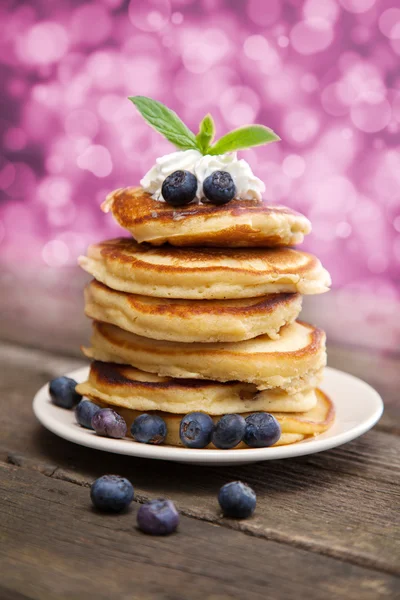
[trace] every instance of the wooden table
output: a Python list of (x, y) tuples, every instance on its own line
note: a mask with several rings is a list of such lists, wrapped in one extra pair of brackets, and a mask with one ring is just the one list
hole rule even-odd
[[(84, 364), (80, 357), (0, 342), (1, 437), (0, 448), (0, 600), (110, 599), (217, 600), (345, 599), (368, 600), (400, 598), (400, 553), (399, 542), (400, 404), (399, 400), (400, 358), (332, 347), (329, 363), (366, 379), (380, 391), (386, 402), (386, 413), (376, 428), (359, 439), (340, 448), (312, 456), (239, 467), (196, 467), (113, 455), (77, 446), (56, 437), (38, 424), (31, 411), (33, 393), (49, 379)], [(109, 517), (93, 511), (89, 501), (89, 484), (104, 473), (118, 473), (132, 480), (137, 498), (128, 513)], [(138, 503), (157, 497), (173, 498), (182, 515), (179, 533), (165, 538), (145, 536), (134, 528)], [(247, 482), (256, 490), (258, 501), (255, 517), (244, 521), (221, 519), (216, 498), (221, 485), (237, 478)]]

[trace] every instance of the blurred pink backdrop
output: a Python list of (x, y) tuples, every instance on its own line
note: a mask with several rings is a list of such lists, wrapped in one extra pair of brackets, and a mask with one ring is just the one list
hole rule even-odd
[(126, 96), (136, 94), (149, 95), (171, 106), (193, 130), (206, 112), (213, 113), (219, 134), (242, 124), (257, 122), (271, 126), (281, 137), (283, 142), (241, 153), (266, 184), (266, 196), (271, 203), (284, 203), (306, 214), (313, 222), (313, 232), (304, 247), (318, 255), (332, 274), (336, 291), (329, 305), (313, 298), (313, 305), (329, 310), (337, 331), (350, 328), (349, 340), (374, 345), (376, 336), (385, 336), (384, 347), (397, 348), (400, 340), (400, 324), (396, 323), (400, 300), (400, 5), (394, 0), (98, 0), (92, 2), (35, 0), (30, 2), (16, 1), (1, 2), (0, 66), (3, 95), (0, 125), (0, 262), (8, 273), (21, 269), (33, 272), (49, 268), (62, 271), (74, 263), (90, 242), (124, 233), (98, 209), (107, 192), (117, 187), (136, 184), (158, 155), (173, 151), (173, 147), (145, 124)]

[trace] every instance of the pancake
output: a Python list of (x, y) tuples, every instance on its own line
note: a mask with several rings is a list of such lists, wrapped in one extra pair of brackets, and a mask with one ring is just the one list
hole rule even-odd
[(276, 339), (282, 326), (295, 320), (301, 311), (302, 298), (300, 294), (272, 294), (256, 298), (233, 300), (195, 300), (163, 299), (116, 291), (94, 280), (85, 288), (85, 312), (88, 317), (115, 325), (123, 329), (148, 338), (180, 342), (229, 342), (246, 340), (264, 334)]
[(119, 238), (92, 245), (88, 248), (88, 255), (79, 257), (79, 264), (96, 279), (113, 289), (136, 294), (166, 298), (199, 299), (232, 299), (257, 297), (273, 293), (290, 293), (315, 294), (328, 291), (330, 283), (330, 277), (317, 258), (309, 254), (288, 248), (264, 249), (211, 248), (207, 249), (179, 248), (164, 246), (158, 248), (147, 245), (139, 245), (133, 239)]
[(279, 206), (269, 206), (265, 201), (251, 200), (233, 200), (227, 204), (218, 206), (207, 203), (195, 203), (180, 207), (174, 207), (163, 201), (155, 200), (140, 187), (131, 187), (116, 190), (108, 195), (102, 206), (104, 212), (111, 211), (115, 219), (124, 229), (128, 230), (139, 243), (146, 242), (157, 246), (167, 242), (175, 246), (249, 247), (268, 247), (289, 246), (301, 243), (305, 235), (311, 232), (311, 224), (306, 217), (288, 208)]
[(321, 369), (326, 365), (325, 335), (323, 331), (305, 323), (295, 322), (282, 328), (280, 338), (272, 341), (268, 336), (260, 336), (251, 340), (234, 343), (182, 343), (153, 340), (130, 333), (111, 325), (94, 321), (90, 348), (83, 348), (85, 355), (92, 359), (132, 365), (141, 370), (160, 375), (179, 378), (208, 379), (225, 382), (233, 380), (255, 384), (260, 389), (281, 388), (289, 393), (294, 393), (316, 386)]
[(78, 393), (95, 401), (104, 402), (110, 405), (142, 411), (160, 411), (182, 414), (194, 411), (202, 411), (212, 415), (264, 411), (294, 412), (298, 413), (308, 411), (316, 405), (317, 401), (314, 388), (291, 395), (281, 390), (267, 390), (259, 392), (253, 384), (234, 382), (225, 383), (195, 379), (174, 379), (144, 372), (130, 366), (94, 361), (91, 366), (88, 380), (77, 386)]
[[(298, 414), (294, 413), (272, 413), (280, 423), (282, 431), (281, 438), (274, 446), (285, 445), (303, 440), (307, 436), (315, 436), (327, 430), (333, 424), (335, 416), (335, 412), (333, 404), (329, 398), (320, 390), (316, 390), (317, 402), (316, 406), (308, 412)], [(162, 417), (166, 423), (167, 427), (167, 436), (164, 444), (174, 446), (183, 446), (179, 434), (180, 422), (184, 415), (173, 414), (166, 412), (154, 411), (154, 413)], [(111, 405), (109, 406), (115, 410), (124, 418), (127, 424), (129, 433), (134, 419), (141, 414), (143, 414), (143, 411), (136, 411)], [(241, 449), (248, 448), (243, 442), (234, 449)], [(214, 423), (218, 421), (219, 416), (213, 416)], [(208, 449), (215, 449), (215, 445), (209, 444)], [(100, 405), (104, 407), (110, 405), (101, 402)], [(243, 413), (244, 417), (252, 413)]]

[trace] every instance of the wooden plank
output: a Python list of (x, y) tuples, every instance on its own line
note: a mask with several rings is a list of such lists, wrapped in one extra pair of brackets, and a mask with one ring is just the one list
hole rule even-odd
[(306, 597), (310, 600), (345, 598), (351, 600), (374, 600), (393, 598), (399, 583), (397, 578), (274, 542), (243, 535), (239, 532), (183, 517), (177, 535), (165, 538), (146, 536), (135, 529), (136, 502), (126, 514), (106, 516), (90, 508), (88, 489), (33, 472), (0, 464), (0, 567), (4, 597), (46, 600), (89, 597), (102, 598), (180, 600), (225, 600), (240, 598), (259, 600), (268, 597), (278, 600)]
[[(226, 481), (239, 478), (248, 481), (257, 490), (259, 505), (256, 518), (239, 526), (250, 534), (281, 541), (392, 573), (398, 573), (400, 561), (398, 541), (400, 537), (396, 503), (399, 497), (400, 449), (400, 437), (375, 431), (343, 447), (317, 455), (244, 467), (218, 468), (201, 468), (148, 461), (102, 453), (70, 444), (46, 431), (37, 424), (31, 412), (31, 397), (41, 382), (71, 366), (72, 362), (59, 357), (16, 349), (13, 355), (3, 349), (2, 364), (6, 365), (0, 390), (2, 397), (8, 398), (9, 406), (6, 417), (2, 422), (3, 430), (0, 445), (0, 458), (11, 454), (11, 460), (16, 461), (15, 453), (22, 455), (22, 462), (31, 459), (31, 466), (45, 463), (55, 472), (54, 476), (86, 484), (99, 475), (108, 472), (118, 472), (130, 477), (143, 497), (153, 497), (166, 494), (175, 499), (186, 514), (214, 522), (220, 522), (214, 499), (219, 488)], [(234, 523), (223, 523), (232, 527), (239, 527)]]
[[(200, 519), (238, 529), (249, 534), (286, 543), (389, 573), (400, 574), (400, 529), (398, 517), (399, 489), (397, 485), (379, 480), (345, 473), (329, 467), (329, 452), (317, 465), (314, 460), (310, 465), (307, 458), (228, 468), (193, 467), (98, 453), (89, 449), (76, 447), (43, 431), (41, 448), (47, 463), (57, 466), (52, 477), (87, 486), (98, 476), (105, 473), (118, 473), (129, 477), (142, 500), (166, 495), (175, 501), (184, 514)], [(229, 481), (239, 479), (247, 482), (256, 490), (258, 501), (257, 513), (251, 521), (240, 522), (221, 520), (216, 498), (220, 486)], [(10, 454), (10, 461), (43, 470), (37, 459), (30, 458), (31, 465), (27, 465), (25, 456)]]

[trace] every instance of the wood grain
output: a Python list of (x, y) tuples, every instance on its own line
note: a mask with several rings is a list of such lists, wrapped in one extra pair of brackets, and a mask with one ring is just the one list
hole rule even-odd
[(92, 597), (100, 600), (112, 598), (145, 600), (152, 598), (163, 600), (227, 600), (241, 598), (260, 600), (267, 597), (281, 600), (306, 597), (311, 600), (344, 598), (370, 600), (393, 598), (398, 584), (395, 578), (281, 544), (243, 535), (239, 532), (183, 517), (177, 534), (164, 538), (145, 536), (135, 529), (136, 502), (125, 514), (109, 516), (97, 512), (90, 506), (88, 489), (62, 481), (51, 479), (39, 473), (0, 464), (0, 567), (4, 597), (47, 600)]

